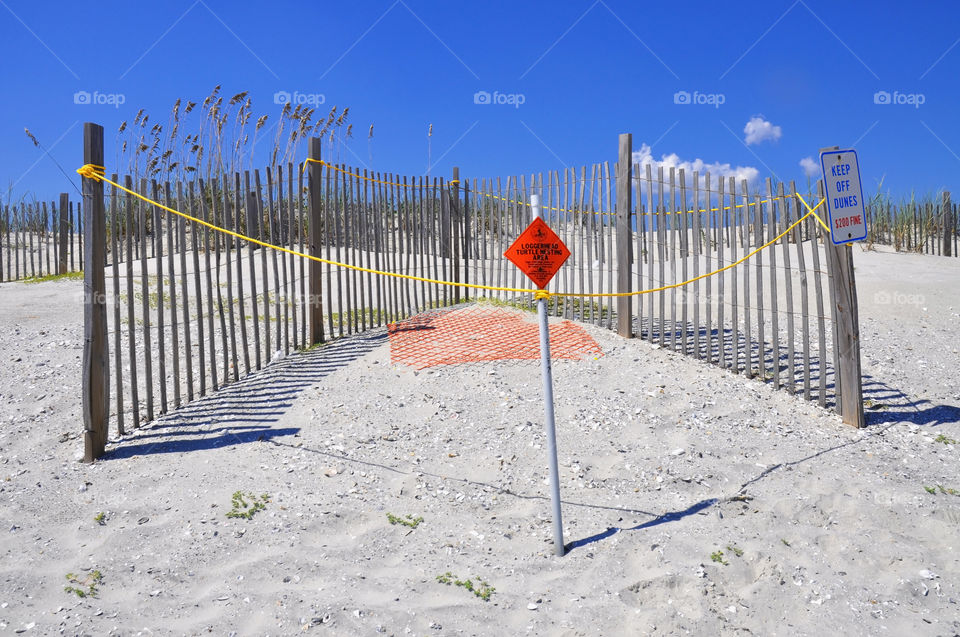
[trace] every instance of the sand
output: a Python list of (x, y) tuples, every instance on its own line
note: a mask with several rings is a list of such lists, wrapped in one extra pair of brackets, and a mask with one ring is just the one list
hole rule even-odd
[[(554, 556), (539, 366), (531, 362), (486, 363), (417, 370), (391, 364), (386, 333), (373, 332), (275, 362), (267, 369), (110, 444), (107, 457), (90, 466), (80, 463), (81, 283), (0, 283), (0, 632), (46, 635), (323, 635), (823, 635), (954, 635), (960, 633), (960, 495), (960, 427), (960, 260), (856, 250), (868, 427), (859, 431), (842, 425), (836, 414), (772, 387), (604, 330), (586, 327), (605, 353), (601, 358), (554, 364), (565, 556)], [(270, 499), (251, 519), (226, 517), (236, 491)], [(443, 574), (495, 589), (486, 601), (463, 586), (437, 581)], [(93, 597), (64, 591), (90, 582), (94, 570), (103, 574)], [(417, 528), (391, 523), (388, 516), (422, 518)]]

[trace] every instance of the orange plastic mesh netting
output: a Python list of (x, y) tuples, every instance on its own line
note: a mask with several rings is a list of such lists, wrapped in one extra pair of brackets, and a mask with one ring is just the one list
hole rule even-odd
[[(403, 364), (419, 369), (435, 366), (479, 362), (513, 360), (540, 360), (539, 331), (536, 316), (516, 309), (474, 305), (470, 306), (427, 311), (405, 320), (388, 325), (392, 364)], [(581, 326), (567, 320), (551, 323), (549, 327), (551, 359), (578, 360), (602, 356), (602, 350)]]

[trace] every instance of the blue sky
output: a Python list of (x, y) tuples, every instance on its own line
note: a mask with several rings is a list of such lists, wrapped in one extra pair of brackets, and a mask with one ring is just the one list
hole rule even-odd
[[(317, 110), (348, 106), (356, 135), (341, 159), (357, 166), (403, 174), (448, 175), (455, 164), (467, 177), (493, 177), (558, 169), (616, 159), (618, 133), (632, 132), (637, 156), (690, 167), (697, 159), (714, 170), (761, 180), (769, 175), (806, 186), (805, 158), (816, 160), (819, 147), (836, 145), (858, 149), (865, 195), (876, 191), (878, 182), (896, 196), (960, 190), (960, 73), (960, 7), (957, 3), (843, 2), (640, 3), (609, 0), (462, 3), (391, 0), (358, 3), (296, 2), (249, 3), (208, 0), (79, 3), (0, 0), (0, 49), (5, 99), (0, 100), (0, 183), (16, 197), (33, 194), (45, 200), (73, 188), (62, 173), (22, 132), (28, 127), (77, 184), (73, 170), (81, 164), (82, 122), (94, 121), (105, 125), (109, 157), (116, 128), (143, 107), (155, 121), (164, 121), (177, 97), (200, 101), (219, 83), (226, 95), (250, 90), (255, 113), (277, 117), (276, 93), (324, 102)], [(77, 104), (74, 95), (85, 90), (93, 100), (124, 103)]]

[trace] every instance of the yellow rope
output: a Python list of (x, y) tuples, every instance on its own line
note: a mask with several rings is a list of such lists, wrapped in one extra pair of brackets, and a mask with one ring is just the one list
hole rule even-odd
[(474, 284), (436, 280), (412, 275), (380, 271), (350, 264), (338, 262), (307, 254), (281, 246), (274, 245), (213, 224), (166, 206), (106, 178), (101, 167), (87, 164), (76, 171), (83, 176), (107, 183), (148, 203), (166, 211), (221, 233), (268, 248), (296, 256), (338, 267), (349, 269), (362, 272), (423, 282), (483, 290), (522, 293), (532, 293), (536, 290), (517, 288), (486, 286)]
[[(674, 211), (638, 213), (643, 216), (652, 216), (717, 212), (770, 203), (774, 201), (791, 197), (791, 195), (773, 197), (756, 202), (750, 202), (729, 206), (704, 209), (692, 209), (684, 211)], [(404, 184), (397, 182), (388, 182), (354, 173), (329, 163), (321, 159), (307, 158), (304, 163), (304, 170), (309, 162), (316, 163), (353, 177), (381, 184), (409, 188), (419, 187), (416, 184)], [(602, 216), (612, 216), (617, 213), (603, 212), (591, 212), (574, 209), (561, 208), (549, 206), (540, 206), (544, 209), (559, 212), (566, 212), (582, 214), (592, 214)], [(484, 192), (474, 192), (477, 195), (519, 205), (530, 206), (529, 202), (515, 200)], [(459, 184), (461, 180), (447, 180), (445, 184)], [(434, 187), (428, 183), (426, 187)]]
[(813, 213), (817, 220), (824, 229), (829, 235), (830, 229), (820, 216), (815, 214), (814, 210), (822, 204), (826, 199), (821, 200), (812, 210), (810, 207), (798, 192), (797, 195), (810, 212)]
[(804, 220), (811, 215), (819, 218), (814, 211), (825, 200), (821, 200), (812, 210), (808, 205), (808, 212), (773, 239), (734, 262), (716, 270), (679, 283), (666, 285), (657, 288), (627, 293), (596, 293), (592, 294), (572, 293), (551, 293), (552, 296), (587, 298), (600, 297), (620, 297), (635, 296), (672, 289), (681, 287), (710, 276), (716, 275), (734, 267), (744, 262), (762, 250), (776, 243)]
[(94, 179), (98, 181), (104, 179), (105, 167), (93, 164), (86, 164), (75, 171), (83, 177)]
[[(306, 169), (308, 163), (316, 163), (347, 175), (375, 183), (391, 186), (396, 186), (406, 188), (415, 188), (420, 187), (417, 183), (407, 184), (379, 180), (375, 178), (364, 176), (336, 166), (322, 159), (306, 158), (301, 172)], [(459, 184), (461, 180), (446, 180), (444, 184)], [(440, 187), (438, 186), (431, 186), (428, 181), (425, 187)]]
[[(672, 215), (714, 212), (729, 210), (768, 203), (781, 199), (786, 199), (792, 195), (785, 195), (770, 198), (756, 202), (750, 202), (743, 204), (736, 204), (732, 206), (704, 209), (692, 209), (684, 211), (675, 211), (655, 212), (637, 213), (641, 216), (649, 216)], [(573, 209), (569, 209), (546, 206), (540, 206), (544, 209), (559, 212), (564, 212), (582, 214), (591, 214), (601, 216), (615, 216), (616, 213), (604, 212), (592, 212)], [(514, 200), (489, 193), (481, 192), (477, 192), (478, 195), (503, 201), (519, 205), (530, 206), (529, 202)]]
[(822, 200), (812, 208), (800, 197), (808, 212), (773, 239), (731, 264), (680, 283), (666, 285), (652, 289), (621, 293), (553, 293), (543, 289), (528, 289), (491, 286), (439, 280), (399, 273), (381, 271), (354, 265), (333, 261), (262, 241), (213, 224), (166, 206), (119, 184), (105, 177), (105, 167), (88, 163), (75, 171), (83, 177), (107, 183), (148, 203), (166, 211), (218, 232), (271, 249), (337, 267), (373, 274), (434, 284), (491, 291), (508, 292), (527, 294), (532, 293), (537, 300), (558, 297), (580, 298), (637, 296), (681, 287), (728, 270), (744, 262), (756, 254), (780, 240), (809, 216), (813, 215), (829, 231), (815, 211), (826, 200)]

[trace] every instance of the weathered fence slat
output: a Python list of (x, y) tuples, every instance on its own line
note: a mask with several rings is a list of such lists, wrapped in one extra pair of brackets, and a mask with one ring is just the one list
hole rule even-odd
[[(352, 246), (351, 264), (355, 264), (361, 267), (365, 267), (364, 248), (363, 236), (366, 229), (365, 220), (365, 213), (366, 203), (362, 193), (361, 182), (366, 180), (354, 178), (352, 182), (352, 195), (354, 200), (353, 223), (349, 237)], [(355, 315), (354, 322), (356, 331), (361, 332), (367, 330), (367, 321), (366, 292), (369, 286), (365, 283), (367, 275), (362, 272), (355, 272), (356, 282), (354, 286), (355, 302)]]
[[(682, 269), (681, 274), (681, 281), (689, 281), (688, 264), (690, 257), (690, 222), (685, 171), (682, 167), (679, 171), (680, 203), (680, 219), (681, 233), (680, 256)], [(681, 350), (684, 355), (690, 355), (688, 340), (690, 327), (688, 310), (692, 297), (688, 288), (685, 286), (680, 292), (682, 333), (681, 338)]]
[[(725, 280), (727, 276), (726, 272), (721, 272), (717, 279), (717, 305), (718, 313), (717, 318), (718, 340), (718, 365), (722, 368), (728, 368), (727, 357), (727, 344), (725, 314), (725, 307), (728, 302), (725, 293)], [(728, 230), (728, 210), (725, 180), (721, 175), (718, 179), (718, 211), (717, 216), (719, 224), (719, 229), (717, 245), (717, 270), (725, 267), (724, 242), (724, 236)]]
[[(711, 176), (708, 171), (704, 177), (705, 216), (707, 224), (705, 236), (706, 272), (714, 271), (715, 265), (710, 256), (714, 249), (716, 243), (712, 240), (715, 216), (711, 187)], [(711, 290), (713, 277), (705, 277), (705, 311), (706, 361), (712, 364), (714, 360), (713, 347), (714, 339), (712, 327), (712, 295)]]
[[(283, 318), (283, 308), (285, 296), (281, 294), (281, 287), (283, 283), (280, 278), (279, 259), (278, 250), (269, 249), (274, 285), (274, 314), (276, 318), (275, 335), (276, 351), (281, 351), (286, 322)], [(274, 195), (274, 188), (273, 171), (270, 165), (265, 168), (267, 200), (267, 216), (265, 222), (269, 227), (269, 237), (268, 242), (272, 245), (282, 245), (282, 241), (279, 237), (280, 230), (279, 211)], [(283, 352), (288, 354), (288, 346)]]
[[(43, 256), (45, 257), (46, 271), (47, 274), (55, 274), (51, 261), (51, 241), (55, 240), (56, 234), (51, 231), (50, 219), (52, 215), (51, 210), (48, 206), (46, 200), (42, 204), (41, 237), (43, 241)], [(105, 263), (108, 256), (109, 249), (105, 249)]]
[[(751, 284), (749, 261), (742, 269), (744, 310), (744, 374), (749, 378), (754, 377), (752, 317)], [(750, 200), (749, 187), (746, 180), (741, 180), (741, 196), (742, 202), (740, 231), (741, 235), (741, 241), (744, 252), (748, 253), (755, 249), (751, 237), (756, 239), (756, 235), (751, 232), (753, 211), (755, 207)]]
[[(237, 236), (233, 240), (236, 262), (237, 296), (237, 312), (243, 356), (244, 370), (245, 374), (250, 374), (251, 368), (247, 330), (246, 307), (244, 289), (243, 251), (241, 241)], [(243, 230), (243, 222), (246, 199), (246, 192), (241, 183), (241, 174), (234, 172), (233, 177), (233, 197), (234, 203), (233, 228), (239, 235)], [(202, 336), (199, 341), (202, 343)]]
[[(136, 347), (136, 324), (135, 311), (133, 234), (135, 210), (133, 195), (127, 193), (125, 197), (126, 265), (127, 321), (128, 345), (128, 355), (130, 366), (130, 378), (133, 427), (138, 429), (140, 425), (140, 410)], [(124, 185), (128, 190), (132, 190), (133, 186), (132, 176), (126, 175)]]
[[(659, 165), (657, 176), (657, 189), (658, 213), (656, 217), (656, 252), (658, 264), (658, 275), (657, 288), (666, 283), (665, 262), (667, 256), (665, 252), (667, 216), (668, 211), (664, 202), (664, 177), (663, 166)], [(658, 302), (658, 343), (660, 347), (664, 347), (665, 341), (666, 319), (665, 294), (659, 291), (656, 295)]]
[[(334, 191), (333, 198), (337, 205), (330, 211), (333, 219), (333, 225), (331, 229), (333, 233), (332, 241), (336, 252), (336, 261), (341, 262), (344, 257), (341, 251), (343, 243), (342, 238), (342, 216), (340, 210), (346, 208), (344, 191), (346, 190), (345, 185), (341, 188), (341, 183), (345, 184), (345, 174), (338, 172), (333, 173)], [(344, 328), (344, 307), (343, 303), (344, 293), (344, 281), (349, 279), (349, 274), (343, 272), (341, 268), (336, 268), (337, 307), (336, 312), (338, 329), (337, 334), (342, 337), (345, 333)]]
[[(785, 235), (780, 241), (784, 264), (787, 331), (787, 376), (788, 380), (787, 391), (791, 394), (796, 393), (795, 329), (793, 285), (793, 270), (791, 266), (789, 247), (790, 237)], [(784, 185), (782, 181), (778, 182), (776, 195), (781, 211), (781, 223), (777, 233), (784, 232), (793, 223), (792, 219), (790, 201), (784, 197)]]
[[(801, 337), (803, 353), (803, 396), (805, 400), (811, 400), (811, 373), (810, 340), (809, 293), (806, 265), (804, 252), (803, 231), (804, 222), (794, 229), (794, 241), (797, 251), (798, 265), (800, 280), (800, 287), (802, 332)], [(802, 203), (797, 196), (795, 184), (792, 180), (790, 184), (791, 199), (793, 206), (798, 210), (798, 218), (803, 216), (804, 212), (800, 207)]]
[[(769, 261), (771, 306), (771, 345), (772, 349), (771, 356), (774, 389), (781, 389), (780, 341), (778, 309), (777, 262), (776, 251), (776, 245), (772, 245), (769, 250), (770, 257)], [(768, 228), (767, 241), (772, 241), (777, 235), (777, 207), (773, 195), (772, 181), (767, 177), (766, 187), (768, 202), (767, 207), (768, 217), (767, 222)]]
[[(87, 219), (88, 247), (87, 259), (84, 263), (84, 344), (82, 364), (82, 411), (84, 427), (84, 460), (91, 463), (104, 452), (108, 434), (109, 404), (109, 349), (107, 337), (106, 290), (104, 270), (107, 232), (104, 205), (104, 186), (102, 181), (95, 179), (82, 179), (84, 215)], [(96, 124), (84, 123), (84, 163), (102, 166), (104, 162), (103, 143), (103, 128)]]
[[(311, 255), (317, 254), (313, 250), (320, 251), (325, 248), (327, 258), (333, 257), (335, 236), (334, 232), (333, 205), (326, 204), (321, 206), (320, 193), (327, 192), (328, 201), (335, 201), (335, 191), (338, 181), (333, 171), (328, 169), (319, 172), (321, 166), (317, 166), (318, 170), (311, 178), (315, 176), (318, 183), (326, 182), (322, 191), (319, 188), (314, 196), (315, 187), (307, 183), (310, 195), (308, 215), (309, 229), (304, 233)], [(326, 269), (326, 295), (329, 338), (335, 338), (333, 301), (334, 301), (333, 268), (327, 264)], [(309, 293), (311, 302), (320, 302), (322, 311), (322, 303), (319, 297), (314, 296), (315, 280), (322, 286), (320, 263), (311, 260), (310, 268), (319, 267), (315, 270), (310, 269)], [(310, 304), (307, 321), (310, 325), (309, 332), (310, 346), (314, 345), (313, 338), (321, 335), (323, 328), (322, 314), (319, 316), (320, 326), (316, 329), (312, 327), (317, 319), (316, 309)], [(337, 269), (337, 288), (339, 296), (339, 269)]]
[(37, 252), (34, 247), (34, 241), (37, 211), (35, 205), (31, 204), (28, 209), (27, 218), (27, 222), (25, 225), (25, 230), (28, 242), (28, 252), (30, 268), (30, 274), (32, 278), (38, 276), (37, 265)]
[[(206, 292), (206, 324), (210, 383), (212, 391), (217, 391), (219, 387), (219, 379), (217, 369), (216, 338), (214, 306), (213, 298), (214, 294), (214, 286), (212, 277), (211, 256), (211, 232), (205, 225), (202, 236), (204, 255), (204, 276)], [(200, 196), (199, 203), (203, 221), (211, 223), (211, 210), (207, 203), (208, 199), (208, 190), (211, 185), (200, 179), (198, 184)]]
[[(678, 283), (677, 274), (677, 242), (678, 222), (680, 215), (677, 208), (677, 196), (676, 173), (675, 167), (671, 166), (669, 170), (669, 188), (670, 194), (669, 213), (665, 218), (669, 235), (669, 249), (670, 281), (671, 285)], [(677, 339), (677, 315), (676, 311), (677, 299), (677, 289), (672, 287), (669, 291), (670, 297), (670, 351), (676, 351)]]
[[(2, 223), (0, 223), (0, 282), (11, 279), (10, 271), (9, 246), (9, 234), (10, 230), (9, 223), (9, 203), (2, 208)], [(4, 277), (4, 263), (6, 263), (7, 270), (6, 277)], [(6, 248), (6, 258), (4, 258), (4, 248)]]
[[(143, 201), (137, 200), (139, 223), (139, 243), (141, 247), (139, 256), (140, 262), (140, 283), (142, 322), (143, 327), (144, 365), (146, 386), (147, 422), (154, 420), (154, 397), (153, 368), (152, 355), (153, 351), (151, 330), (150, 293), (148, 266), (148, 256), (146, 248), (147, 236), (147, 229), (146, 218), (148, 213)], [(147, 192), (147, 179), (140, 179), (140, 192)]]
[[(271, 319), (270, 294), (270, 283), (268, 269), (268, 249), (259, 246), (257, 250), (260, 255), (262, 295), (263, 307), (262, 313), (263, 319), (263, 350), (264, 354), (263, 363), (269, 365), (273, 352), (271, 345)], [(264, 216), (262, 187), (259, 169), (254, 169), (255, 195), (255, 237), (261, 241), (267, 241), (265, 230), (265, 220)]]
[[(301, 342), (298, 337), (298, 317), (297, 310), (298, 306), (296, 272), (296, 263), (298, 259), (293, 253), (287, 255), (290, 281), (286, 290), (287, 298), (287, 304), (290, 309), (290, 314), (292, 325), (292, 350), (298, 350), (301, 346)], [(286, 247), (292, 251), (296, 250), (297, 235), (295, 230), (297, 226), (295, 213), (296, 207), (293, 194), (294, 170), (292, 162), (287, 162), (287, 193), (286, 198), (287, 224)]]
[(75, 270), (75, 247), (77, 237), (76, 236), (77, 232), (74, 221), (75, 212), (74, 207), (74, 202), (70, 201), (68, 209), (68, 224), (70, 236), (69, 245), (69, 266), (71, 271)]
[[(173, 379), (174, 407), (179, 408), (182, 402), (181, 393), (180, 357), (179, 338), (180, 334), (177, 310), (177, 297), (175, 263), (174, 253), (175, 249), (174, 230), (177, 217), (168, 217), (166, 221), (167, 239), (167, 270), (169, 278), (169, 284), (171, 335), (172, 350), (171, 354)], [(171, 187), (168, 180), (164, 187), (164, 201), (169, 208), (174, 206), (171, 194)]]
[[(360, 263), (363, 267), (372, 268), (373, 264), (373, 257), (369, 244), (373, 222), (371, 215), (373, 201), (370, 196), (370, 180), (373, 174), (364, 169), (364, 175), (362, 193), (362, 205), (359, 246), (360, 252)], [(368, 272), (363, 274), (361, 280), (365, 280), (365, 298), (363, 304), (362, 318), (364, 331), (371, 328), (377, 323), (375, 315), (377, 307), (373, 298), (375, 285), (372, 274)]]
[[(389, 252), (385, 259), (393, 272), (400, 272), (396, 236), (395, 236), (399, 213), (399, 202), (396, 195), (394, 183), (395, 178), (392, 174), (384, 173), (383, 178), (384, 184), (380, 185), (383, 195), (385, 241)], [(399, 321), (400, 317), (398, 306), (399, 287), (401, 283), (399, 279), (393, 277), (387, 286), (387, 308), (389, 312), (389, 322)], [(422, 284), (421, 288), (423, 295), (427, 294), (426, 289)]]
[[(693, 244), (694, 248), (693, 255), (693, 278), (698, 279), (700, 273), (701, 243), (700, 239), (702, 231), (701, 225), (700, 190), (700, 179), (698, 171), (693, 171), (693, 207), (696, 211), (693, 217)], [(695, 359), (702, 360), (700, 332), (700, 284), (699, 280), (695, 280), (693, 284), (694, 312), (693, 317), (694, 340), (693, 344)]]
[[(224, 346), (224, 351), (229, 353), (233, 380), (236, 381), (240, 378), (238, 350), (236, 336), (236, 320), (234, 302), (233, 264), (230, 252), (231, 246), (235, 244), (234, 239), (224, 234), (223, 238), (224, 248), (224, 258), (226, 270), (227, 315), (229, 331), (223, 331), (229, 337), (229, 346)], [(222, 227), (229, 229), (233, 228), (233, 214), (230, 203), (230, 176), (226, 173), (221, 173), (220, 180), (223, 212), (222, 219)], [(230, 376), (227, 372), (224, 377), (225, 382), (229, 381)], [(243, 317), (241, 312), (241, 322)]]
[[(230, 360), (228, 342), (228, 333), (223, 298), (223, 288), (221, 276), (223, 256), (226, 247), (227, 237), (221, 233), (214, 231), (212, 235), (214, 243), (216, 304), (216, 314), (219, 319), (220, 348), (223, 367), (221, 378), (224, 385), (230, 382)], [(224, 211), (217, 203), (223, 203), (217, 193), (221, 189), (220, 178), (216, 176), (210, 184), (211, 214), (215, 226), (224, 227)], [(230, 256), (227, 252), (227, 261)], [(221, 250), (221, 244), (225, 246)]]
[[(46, 249), (48, 273), (54, 275), (59, 274), (58, 247), (57, 216), (58, 210), (56, 201), (51, 201), (48, 209), (45, 201), (44, 210), (44, 232), (48, 237)], [(109, 260), (110, 250), (109, 246), (106, 252)], [(51, 263), (51, 251), (53, 259)]]
[[(191, 403), (194, 399), (194, 384), (193, 361), (191, 328), (190, 309), (190, 298), (188, 294), (188, 282), (187, 261), (186, 257), (188, 249), (186, 237), (186, 219), (177, 216), (177, 231), (179, 235), (180, 256), (180, 287), (182, 303), (182, 318), (184, 341), (184, 356), (186, 379), (187, 401)], [(176, 193), (177, 209), (183, 211), (184, 200), (182, 182), (178, 181), (176, 185)]]
[[(247, 241), (247, 256), (249, 276), (253, 334), (254, 368), (260, 370), (263, 364), (260, 343), (260, 331), (257, 278), (255, 254), (255, 244)], [(257, 202), (254, 194), (250, 188), (250, 171), (244, 171), (245, 216), (247, 236), (256, 238), (256, 226)]]
[[(125, 435), (123, 400), (121, 330), (120, 274), (118, 261), (120, 256), (118, 248), (118, 235), (120, 231), (119, 214), (119, 202), (120, 192), (114, 187), (110, 188), (110, 253), (111, 271), (113, 279), (113, 334), (115, 393), (117, 420), (117, 430), (119, 435)], [(58, 274), (64, 264), (62, 260), (58, 258)], [(111, 174), (111, 181), (118, 182), (117, 174)], [(62, 210), (64, 197), (62, 195), (60, 210)]]
[[(21, 256), (20, 241), (21, 223), (20, 221), (22, 206), (19, 207), (15, 206), (13, 210), (14, 237), (13, 244), (13, 249), (15, 264), (15, 268), (14, 279), (21, 279), (20, 270), (20, 264)], [(26, 273), (26, 267), (24, 264), (24, 276)]]
[[(193, 261), (194, 283), (197, 330), (197, 338), (199, 373), (199, 396), (205, 396), (207, 387), (206, 376), (205, 329), (203, 311), (203, 304), (201, 271), (199, 254), (202, 233), (196, 226), (191, 229)], [(190, 181), (188, 185), (188, 203), (191, 216), (199, 216), (196, 205), (194, 182)]]
[[(373, 177), (376, 181), (371, 186), (371, 200), (372, 250), (373, 268), (382, 272), (385, 265), (382, 258), (384, 249), (383, 244), (383, 224), (382, 177), (380, 173), (373, 173)], [(384, 284), (387, 283), (382, 276), (375, 276), (376, 290), (376, 300), (374, 306), (376, 313), (375, 325), (379, 327), (383, 326), (386, 312), (386, 307), (384, 295)]]
[[(739, 317), (739, 305), (738, 284), (736, 268), (730, 270), (731, 294), (732, 352), (731, 366), (734, 373), (740, 373), (741, 345), (741, 333)], [(738, 243), (742, 244), (742, 235), (739, 220), (740, 216), (746, 207), (746, 201), (743, 206), (738, 207), (736, 195), (736, 177), (729, 177), (728, 182), (730, 211), (728, 217), (728, 222), (732, 229), (733, 237), (730, 243), (730, 262), (735, 262), (738, 257), (737, 251)], [(742, 345), (749, 349), (749, 340)], [(744, 254), (748, 250), (744, 248)]]
[(826, 407), (826, 383), (827, 363), (829, 357), (826, 346), (824, 303), (822, 291), (822, 282), (823, 270), (820, 263), (819, 248), (819, 234), (820, 228), (814, 219), (808, 217), (807, 222), (812, 250), (813, 273), (815, 288), (815, 299), (817, 312), (818, 338), (818, 370), (819, 392), (819, 403), (821, 407)]
[[(757, 311), (757, 356), (756, 373), (764, 382), (767, 378), (766, 335), (763, 280), (763, 250), (753, 257), (755, 276)], [(753, 225), (755, 248), (762, 246), (764, 242), (764, 229), (763, 210), (760, 205), (760, 197), (755, 193), (753, 204)]]
[[(304, 349), (313, 344), (307, 342), (307, 323), (313, 319), (313, 308), (312, 303), (316, 303), (320, 313), (319, 318), (320, 323), (317, 336), (322, 336), (323, 328), (322, 267), (315, 270), (308, 270), (307, 259), (299, 258), (298, 263), (300, 305), (301, 309), (300, 344)], [(303, 208), (304, 178), (306, 162), (302, 162), (297, 171), (296, 220), (299, 251), (305, 254), (312, 254), (312, 248), (308, 248), (307, 231), (309, 222), (309, 228), (315, 227), (312, 219), (308, 220), (311, 213)], [(307, 271), (316, 274), (321, 289), (315, 298), (311, 287), (309, 299), (307, 291)], [(317, 180), (322, 186), (325, 171), (318, 164), (319, 171), (316, 175)], [(328, 227), (325, 223), (321, 223), (319, 228), (322, 234), (328, 232)], [(324, 247), (321, 236), (316, 248), (322, 251)], [(311, 156), (314, 151), (313, 142), (311, 137), (310, 147)], [(323, 218), (321, 214), (317, 214), (317, 219)], [(329, 290), (329, 273), (327, 290)], [(329, 303), (330, 296), (328, 292), (327, 297)], [(329, 177), (327, 187), (329, 191)], [(317, 262), (318, 267), (323, 265)], [(310, 264), (316, 263), (310, 260)]]
[(948, 257), (952, 255), (953, 249), (952, 239), (955, 237), (954, 218), (949, 191), (942, 191), (941, 212), (942, 240), (941, 254)]

